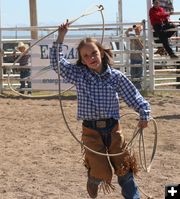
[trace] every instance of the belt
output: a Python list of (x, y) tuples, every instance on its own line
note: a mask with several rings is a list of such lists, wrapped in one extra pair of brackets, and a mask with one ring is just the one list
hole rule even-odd
[(83, 120), (83, 125), (88, 128), (97, 129), (108, 128), (112, 126), (113, 126), (118, 123), (118, 120), (116, 120), (112, 118), (108, 119), (94, 120)]

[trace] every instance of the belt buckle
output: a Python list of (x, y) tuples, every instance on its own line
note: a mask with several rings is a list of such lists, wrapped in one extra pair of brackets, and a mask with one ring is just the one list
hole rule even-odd
[(102, 121), (96, 121), (96, 127), (99, 128), (105, 128), (106, 126), (106, 121), (104, 120), (100, 120)]

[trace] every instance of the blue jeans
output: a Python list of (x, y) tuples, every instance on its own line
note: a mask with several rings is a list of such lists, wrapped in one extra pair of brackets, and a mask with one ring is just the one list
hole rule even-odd
[[(143, 67), (134, 67), (132, 66), (130, 71), (132, 80), (133, 84), (135, 85), (138, 90), (142, 89), (142, 84), (141, 80), (133, 80), (135, 78), (141, 78), (143, 75)], [(142, 64), (142, 60), (131, 60), (131, 64)]]
[[(26, 80), (22, 80), (24, 81), (20, 81), (20, 93), (24, 94), (26, 85), (26, 81), (27, 83), (27, 88), (31, 89), (31, 82)], [(30, 76), (31, 73), (29, 69), (21, 69), (20, 74), (20, 78), (22, 79), (27, 77)], [(28, 94), (31, 94), (31, 90), (28, 90)]]
[(169, 55), (175, 54), (174, 53), (171, 47), (170, 46), (168, 38), (169, 38), (177, 31), (167, 31), (165, 30), (171, 29), (173, 28), (174, 30), (175, 26), (173, 23), (169, 23), (168, 20), (166, 23), (162, 25), (163, 24), (155, 24), (153, 27), (155, 31), (155, 33), (159, 38), (160, 42), (164, 45), (163, 46), (166, 50)]
[(128, 172), (126, 175), (122, 176), (118, 176), (118, 182), (122, 189), (122, 195), (123, 195), (125, 199), (140, 199), (140, 195), (136, 184), (134, 180), (134, 178), (132, 172)]

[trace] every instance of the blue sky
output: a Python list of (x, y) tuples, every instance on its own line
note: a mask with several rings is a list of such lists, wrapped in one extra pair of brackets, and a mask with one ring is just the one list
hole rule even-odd
[[(51, 25), (58, 25), (68, 18), (72, 18), (77, 17), (86, 9), (94, 5), (98, 5), (102, 4), (105, 9), (104, 11), (105, 23), (115, 22), (118, 14), (118, 0), (101, 0), (103, 1), (95, 0), (37, 0), (38, 26)], [(29, 26), (30, 22), (29, 15), (29, 0), (17, 0), (19, 1), (11, 0), (0, 0), (1, 16), (1, 26), (4, 27), (27, 26)], [(147, 19), (147, 9), (146, 0), (123, 0), (122, 5), (123, 3), (123, 22), (135, 22), (140, 21), (143, 19)], [(101, 23), (101, 19), (99, 13), (94, 14), (80, 19), (76, 24), (97, 23)], [(174, 6), (176, 11), (180, 12), (180, 0), (174, 0)], [(176, 20), (180, 18), (180, 16), (176, 16)]]

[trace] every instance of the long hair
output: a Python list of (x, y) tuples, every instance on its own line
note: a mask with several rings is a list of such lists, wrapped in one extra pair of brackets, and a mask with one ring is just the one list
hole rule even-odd
[(97, 48), (98, 46), (99, 51), (104, 53), (104, 55), (102, 59), (102, 64), (105, 66), (114, 64), (113, 63), (113, 53), (112, 55), (111, 49), (107, 49), (100, 43), (94, 38), (86, 38), (82, 40), (81, 41), (78, 46), (77, 48), (78, 56), (77, 65), (82, 65), (82, 58), (80, 52), (81, 48), (83, 47), (88, 43), (92, 43), (96, 44)]

